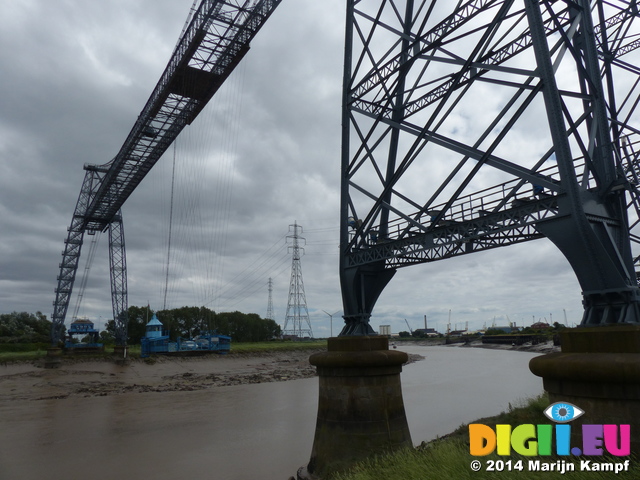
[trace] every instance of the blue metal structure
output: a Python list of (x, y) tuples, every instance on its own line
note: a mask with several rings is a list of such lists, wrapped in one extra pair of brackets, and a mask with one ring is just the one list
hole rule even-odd
[[(77, 319), (72, 323), (67, 331), (68, 338), (65, 342), (65, 348), (70, 349), (102, 349), (104, 345), (98, 342), (99, 336), (99, 331), (94, 328), (94, 323), (86, 319)], [(76, 335), (82, 336), (83, 339), (88, 336), (91, 340), (88, 342), (84, 342), (78, 343), (73, 341)]]
[(151, 320), (146, 324), (146, 334), (141, 340), (141, 357), (145, 358), (153, 354), (175, 354), (187, 352), (198, 353), (214, 353), (225, 354), (229, 352), (231, 347), (231, 337), (210, 332), (205, 332), (191, 339), (178, 338), (177, 341), (171, 341), (168, 332), (163, 329), (163, 325), (154, 313)]

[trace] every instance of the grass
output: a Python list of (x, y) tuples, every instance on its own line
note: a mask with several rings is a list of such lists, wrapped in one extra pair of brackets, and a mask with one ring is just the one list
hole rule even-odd
[[(436, 480), (447, 479), (464, 480), (499, 479), (538, 480), (559, 479), (582, 480), (604, 480), (613, 478), (628, 479), (640, 479), (640, 465), (631, 458), (629, 471), (616, 474), (610, 471), (580, 471), (580, 460), (590, 459), (594, 462), (609, 462), (620, 463), (630, 458), (586, 457), (572, 457), (564, 459), (575, 464), (575, 471), (558, 472), (529, 471), (529, 460), (539, 460), (543, 462), (555, 463), (560, 457), (524, 457), (514, 454), (509, 457), (501, 457), (494, 454), (484, 457), (474, 457), (469, 454), (468, 433), (468, 425), (463, 425), (453, 433), (441, 439), (423, 444), (415, 449), (408, 449), (372, 458), (357, 465), (349, 472), (332, 476), (331, 480), (377, 480), (382, 478), (386, 480)], [(512, 424), (510, 425), (548, 423), (550, 421), (541, 412), (550, 404), (545, 395), (529, 401), (525, 406), (514, 408), (497, 416), (478, 420), (472, 423), (483, 423), (490, 426), (497, 424)], [(483, 467), (478, 473), (471, 470), (470, 465), (473, 460), (481, 460)], [(485, 470), (490, 460), (497, 466), (504, 465), (503, 470), (490, 472)], [(511, 460), (511, 472), (507, 469)], [(523, 470), (514, 469), (521, 465)]]
[[(0, 363), (28, 362), (43, 359), (47, 354), (47, 349), (40, 348), (29, 351), (19, 352), (0, 352)], [(63, 354), (61, 357), (71, 359), (75, 358), (84, 360), (99, 359), (97, 360), (105, 359), (112, 360), (113, 356), (113, 346), (105, 346), (105, 350), (102, 352), (82, 353), (72, 354)], [(140, 345), (130, 345), (127, 351), (127, 355), (132, 358), (140, 358)]]
[(46, 350), (32, 350), (34, 351), (18, 352), (0, 352), (0, 363), (6, 363), (19, 362), (30, 361), (38, 359), (44, 357), (46, 354)]
[(310, 350), (327, 348), (327, 340), (311, 340), (309, 341), (300, 341), (296, 342), (292, 341), (276, 341), (260, 342), (232, 343), (231, 348), (231, 354), (236, 353), (253, 353), (274, 352), (287, 351)]
[[(231, 354), (238, 353), (242, 354), (249, 353), (262, 353), (286, 351), (291, 351), (312, 350), (326, 348), (327, 344), (327, 340), (314, 340), (297, 342), (289, 341), (274, 341), (260, 342), (232, 343), (231, 350)], [(26, 362), (38, 360), (44, 358), (47, 353), (46, 348), (39, 348), (28, 351), (0, 352), (0, 363)], [(84, 353), (75, 355), (69, 354), (64, 354), (64, 358), (76, 358), (88, 360), (93, 359), (112, 359), (113, 351), (113, 346), (105, 346), (104, 352), (88, 353)], [(127, 355), (131, 358), (140, 358), (141, 345), (129, 345)]]

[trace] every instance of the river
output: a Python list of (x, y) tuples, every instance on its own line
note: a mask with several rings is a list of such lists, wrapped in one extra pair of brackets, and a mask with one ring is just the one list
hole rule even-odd
[[(0, 403), (0, 480), (82, 479), (101, 480), (151, 478), (155, 480), (195, 479), (236, 480), (285, 480), (307, 461), (311, 451), (317, 407), (318, 378), (291, 381), (231, 386), (184, 392), (143, 393), (41, 400), (25, 402), (14, 401)], [(402, 379), (404, 402), (414, 444), (449, 433), (459, 426), (485, 416), (495, 415), (522, 400), (542, 393), (542, 381), (528, 371), (528, 361), (537, 354), (476, 348), (435, 346), (399, 348), (405, 351), (422, 355), (425, 359), (403, 367)]]

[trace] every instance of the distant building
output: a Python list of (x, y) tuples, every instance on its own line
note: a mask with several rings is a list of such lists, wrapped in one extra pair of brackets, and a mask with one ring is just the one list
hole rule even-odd
[(449, 336), (458, 337), (462, 336), (462, 335), (467, 333), (467, 330), (454, 330), (450, 332), (449, 331)]
[(551, 327), (552, 326), (545, 322), (537, 322), (533, 324), (529, 327), (535, 330), (539, 330), (551, 328)]
[(413, 331), (415, 334), (427, 337), (430, 336), (438, 336), (439, 334), (435, 329), (431, 328), (419, 328), (421, 329), (416, 329)]
[(379, 335), (390, 336), (391, 336), (391, 326), (389, 325), (380, 325), (379, 328)]

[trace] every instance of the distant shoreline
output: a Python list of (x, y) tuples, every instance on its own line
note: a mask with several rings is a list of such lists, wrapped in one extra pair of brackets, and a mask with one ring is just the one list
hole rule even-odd
[(444, 346), (450, 348), (481, 348), (499, 350), (516, 351), (540, 353), (547, 353), (560, 352), (562, 348), (558, 345), (554, 345), (552, 341), (541, 343), (535, 345), (529, 344), (518, 345), (498, 344), (484, 344), (481, 340), (477, 340), (467, 343), (456, 343), (446, 344), (444, 339), (429, 339), (412, 341), (398, 340), (390, 340), (390, 347), (397, 346)]

